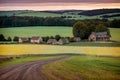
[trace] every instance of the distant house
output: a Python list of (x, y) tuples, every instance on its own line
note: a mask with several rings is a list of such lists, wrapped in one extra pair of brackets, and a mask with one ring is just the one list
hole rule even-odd
[(70, 41), (66, 38), (61, 38), (58, 42), (58, 44), (63, 45), (64, 44), (68, 44), (69, 42)]
[(89, 37), (89, 39), (88, 37), (89, 41), (109, 41), (111, 36), (107, 33), (109, 32), (92, 32)]
[(80, 37), (74, 37), (74, 41), (77, 42), (79, 42), (81, 40)]
[(24, 43), (29, 42), (29, 38), (21, 37), (19, 37), (19, 43)]
[(57, 44), (57, 40), (55, 39), (49, 39), (47, 42), (47, 44)]
[(39, 43), (43, 42), (43, 41), (42, 37), (35, 36), (31, 38), (30, 42), (33, 43)]

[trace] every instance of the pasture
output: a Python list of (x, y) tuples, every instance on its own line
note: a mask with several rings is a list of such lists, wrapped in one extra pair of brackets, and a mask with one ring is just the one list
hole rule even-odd
[(60, 80), (58, 79), (63, 80), (119, 80), (120, 78), (120, 58), (110, 57), (104, 57), (88, 56), (74, 56), (68, 59), (59, 61), (52, 63), (51, 63), (47, 65), (42, 68), (42, 72), (47, 76), (49, 80)]
[(72, 37), (73, 36), (72, 33), (72, 28), (70, 27), (64, 27), (60, 26), (62, 27), (58, 26), (59, 27), (55, 26), (51, 27), (52, 26), (48, 27), (50, 26), (45, 26), (39, 27), (41, 26), (38, 27), (34, 26), (32, 27), (23, 27), (9, 28), (0, 28), (0, 34), (4, 34), (6, 37), (11, 36), (13, 38), (15, 36), (24, 37), (39, 36), (54, 36), (59, 34), (60, 35), (64, 37), (68, 37), (68, 36)]
[[(6, 38), (10, 36), (11, 37), (13, 38), (14, 36), (23, 37), (40, 36), (54, 36), (58, 34), (63, 37), (73, 37), (72, 31), (72, 27), (57, 26), (52, 26), (54, 27), (48, 26), (37, 26), (29, 27), (31, 26), (27, 27), (21, 27), (7, 28), (0, 28), (0, 34), (3, 34)], [(110, 30), (111, 36), (111, 40), (120, 41), (120, 36), (119, 35), (120, 29), (118, 28), (109, 28)]]

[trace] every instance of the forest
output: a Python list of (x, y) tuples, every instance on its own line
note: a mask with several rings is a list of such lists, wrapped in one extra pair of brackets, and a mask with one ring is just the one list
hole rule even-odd
[(76, 22), (80, 21), (86, 24), (87, 24), (89, 23), (94, 25), (95, 24), (103, 24), (107, 27), (112, 28), (120, 28), (120, 19), (115, 19), (111, 20), (105, 19), (90, 19), (80, 20), (70, 19), (66, 19), (62, 17), (39, 17), (25, 16), (1, 16), (0, 19), (0, 28), (11, 27), (16, 27), (31, 26), (67, 26), (65, 27), (70, 26), (72, 27)]

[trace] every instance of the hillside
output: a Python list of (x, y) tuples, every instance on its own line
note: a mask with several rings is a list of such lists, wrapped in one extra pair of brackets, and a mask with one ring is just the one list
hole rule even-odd
[(94, 10), (63, 10), (49, 11), (39, 11), (25, 10), (10, 11), (0, 11), (0, 16), (28, 16), (43, 17), (60, 17), (68, 19), (75, 19), (79, 20), (90, 19), (100, 19), (105, 18), (110, 19), (114, 19), (118, 18), (116, 19), (120, 18), (120, 9), (96, 9)]

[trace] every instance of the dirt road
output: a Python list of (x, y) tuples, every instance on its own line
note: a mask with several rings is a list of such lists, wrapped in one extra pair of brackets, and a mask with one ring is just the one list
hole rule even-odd
[(48, 80), (46, 76), (41, 72), (41, 67), (49, 63), (60, 60), (71, 57), (69, 56), (63, 56), (61, 57), (52, 59), (39, 61), (31, 62), (17, 65), (5, 68), (0, 70), (0, 80)]

